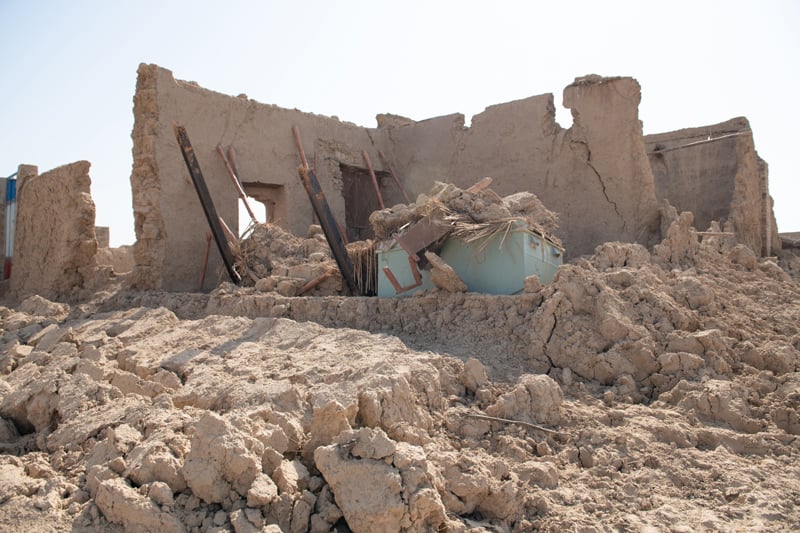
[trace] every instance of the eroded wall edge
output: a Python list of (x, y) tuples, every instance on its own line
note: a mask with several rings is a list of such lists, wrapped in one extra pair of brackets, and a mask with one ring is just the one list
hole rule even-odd
[(95, 286), (97, 275), (96, 261), (97, 245), (95, 234), (95, 206), (90, 193), (89, 161), (78, 161), (49, 171), (39, 175), (18, 175), (17, 194), (18, 203), (14, 252), (14, 261), (9, 290), (12, 296), (20, 298), (30, 294), (37, 294), (52, 299), (71, 299), (79, 296), (81, 290)]

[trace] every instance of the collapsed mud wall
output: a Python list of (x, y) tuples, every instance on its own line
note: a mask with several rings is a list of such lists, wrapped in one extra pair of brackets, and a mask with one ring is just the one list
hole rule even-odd
[[(134, 105), (133, 155), (134, 163), (131, 179), (136, 235), (134, 285), (144, 288), (160, 288), (179, 291), (198, 290), (202, 267), (208, 227), (173, 132), (173, 123), (185, 126), (218, 213), (235, 231), (237, 218), (237, 196), (216, 149), (217, 145), (235, 150), (240, 179), (250, 194), (264, 203), (273, 222), (298, 235), (304, 235), (313, 219), (309, 201), (299, 181), (297, 169), (300, 162), (291, 127), (298, 127), (310, 166), (315, 169), (324, 193), (340, 221), (344, 221), (343, 166), (363, 167), (362, 150), (366, 150), (376, 170), (382, 171), (373, 131), (336, 119), (259, 103), (244, 96), (230, 97), (204, 89), (193, 83), (175, 80), (171, 72), (158, 66), (142, 64), (140, 68)], [(222, 263), (212, 244), (208, 272), (215, 273), (221, 269)], [(207, 275), (205, 289), (215, 287), (219, 281), (216, 275)]]
[[(308, 199), (297, 177), (298, 155), (291, 128), (298, 125), (310, 166), (314, 168), (332, 209), (351, 240), (371, 237), (367, 217), (379, 205), (361, 153), (366, 149), (378, 176), (379, 185), (387, 207), (400, 202), (400, 193), (389, 177), (394, 168), (411, 198), (428, 190), (435, 179), (466, 187), (486, 176), (494, 177), (492, 188), (501, 195), (530, 190), (560, 216), (560, 236), (569, 258), (592, 253), (599, 244), (616, 240), (652, 246), (660, 237), (657, 206), (666, 197), (681, 210), (696, 211), (695, 226), (705, 230), (713, 219), (728, 220), (743, 242), (760, 253), (769, 236), (778, 241), (766, 186), (766, 165), (757, 158), (750, 133), (689, 151), (669, 149), (700, 134), (692, 129), (644, 138), (638, 112), (641, 95), (639, 84), (633, 78), (605, 78), (594, 75), (579, 78), (564, 90), (564, 103), (573, 113), (573, 126), (564, 130), (555, 120), (554, 95), (548, 94), (492, 106), (474, 117), (470, 127), (465, 127), (464, 115), (456, 114), (416, 122), (396, 115), (378, 115), (378, 128), (365, 128), (331, 118), (259, 103), (244, 96), (232, 97), (206, 90), (194, 83), (175, 80), (170, 71), (154, 65), (141, 65), (134, 102), (134, 166), (131, 178), (136, 232), (134, 286), (175, 291), (210, 290), (221, 280), (222, 262), (213, 245), (204, 287), (200, 287), (208, 227), (172, 131), (174, 122), (186, 127), (219, 214), (234, 228), (237, 224), (237, 199), (215, 147), (233, 148), (237, 155), (240, 178), (249, 194), (266, 205), (268, 220), (298, 235), (304, 235), (313, 218)], [(750, 128), (745, 121), (713, 129), (718, 130)], [(654, 155), (656, 145), (668, 148)]]
[(14, 295), (38, 294), (50, 298), (68, 298), (87, 285), (93, 278), (96, 265), (97, 242), (95, 236), (95, 206), (90, 194), (90, 162), (78, 161), (49, 171), (39, 175), (28, 173), (19, 175), (17, 185), (17, 214), (12, 275), (10, 281), (10, 292)]
[(641, 88), (632, 78), (607, 78), (588, 76), (578, 79), (564, 90), (564, 105), (572, 110), (574, 121), (572, 128), (564, 129), (556, 123), (553, 94), (546, 94), (490, 107), (474, 117), (470, 128), (464, 128), (464, 115), (452, 115), (419, 122), (388, 127), (395, 164), (411, 193), (425, 192), (433, 179), (449, 181), (465, 188), (484, 176), (493, 176), (492, 188), (502, 195), (525, 190), (535, 193), (548, 208), (560, 214), (559, 234), (570, 257), (591, 253), (598, 244), (614, 240), (651, 244), (657, 237), (657, 204), (652, 174), (645, 152), (638, 112)]
[(680, 211), (694, 212), (695, 226), (705, 230), (713, 220), (721, 221), (725, 229), (736, 232), (738, 240), (760, 254), (770, 255), (779, 243), (776, 224), (768, 191), (768, 166), (757, 154), (748, 120), (742, 116), (717, 124), (645, 136), (645, 141), (659, 199), (666, 199)]

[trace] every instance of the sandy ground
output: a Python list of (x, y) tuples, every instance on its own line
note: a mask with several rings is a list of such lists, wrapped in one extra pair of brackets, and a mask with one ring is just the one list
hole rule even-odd
[[(251, 289), (201, 296), (105, 291), (90, 302), (68, 305), (33, 297), (0, 308), (0, 528), (4, 531), (533, 531), (786, 531), (800, 528), (800, 261), (789, 253), (776, 260), (758, 260), (748, 249), (715, 237), (699, 241), (687, 216), (675, 217), (666, 240), (650, 252), (640, 246), (611, 243), (561, 269), (552, 285), (530, 284), (526, 294), (502, 300), (496, 318), (434, 307), (430, 317), (448, 316), (449, 338), (415, 334), (413, 328), (381, 333), (380, 317), (361, 316), (362, 330), (285, 318), (292, 300), (339, 309), (347, 298), (277, 300), (259, 316), (235, 316), (259, 296)], [(498, 339), (519, 331), (512, 351)]]

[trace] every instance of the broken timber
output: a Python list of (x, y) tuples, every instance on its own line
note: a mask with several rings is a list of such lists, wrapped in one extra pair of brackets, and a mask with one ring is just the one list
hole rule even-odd
[(376, 175), (368, 155), (365, 149), (362, 153), (362, 157), (368, 169), (377, 198), (381, 209), (385, 208), (384, 202), (380, 190)]
[(230, 278), (233, 282), (238, 284), (241, 279), (234, 269), (235, 260), (228, 245), (225, 233), (219, 221), (219, 217), (216, 211), (194, 151), (184, 127), (174, 124), (174, 129), (177, 141), (181, 149), (182, 154), (204, 212)]
[(307, 166), (303, 165), (298, 168), (301, 181), (308, 195), (315, 213), (319, 221), (344, 280), (351, 293), (355, 295), (363, 295), (355, 280), (354, 269), (337, 222), (334, 218), (323, 192), (315, 175)]
[(404, 199), (406, 204), (409, 204), (410, 202), (409, 198), (398, 177), (393, 167), (388, 161), (384, 155), (382, 151), (378, 150), (378, 154), (384, 167), (388, 168), (389, 171), (396, 185), (400, 191)]
[(251, 219), (252, 223), (257, 224), (258, 222), (255, 215), (250, 206), (247, 199), (247, 196), (242, 186), (236, 171), (227, 157), (220, 144), (218, 144), (216, 149), (222, 160), (226, 168), (227, 173), (233, 184), (241, 201), (242, 201)]

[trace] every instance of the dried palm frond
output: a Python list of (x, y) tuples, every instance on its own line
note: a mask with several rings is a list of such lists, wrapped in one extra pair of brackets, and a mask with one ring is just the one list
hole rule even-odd
[(469, 221), (469, 217), (462, 215), (456, 215), (447, 218), (453, 224), (453, 231), (451, 235), (468, 243), (472, 243), (483, 240), (479, 248), (481, 252), (495, 236), (502, 233), (503, 237), (499, 245), (501, 249), (510, 231), (516, 231), (539, 235), (560, 246), (560, 242), (533, 224), (526, 217), (512, 217), (484, 222)]
[(357, 241), (347, 245), (347, 251), (353, 265), (353, 269), (355, 274), (355, 282), (361, 294), (375, 294), (377, 291), (377, 272), (378, 264), (376, 252), (376, 242), (371, 240)]

